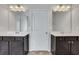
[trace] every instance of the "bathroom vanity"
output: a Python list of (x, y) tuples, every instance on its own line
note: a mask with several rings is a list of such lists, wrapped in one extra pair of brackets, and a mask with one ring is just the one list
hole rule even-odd
[(79, 6), (77, 5), (72, 5), (70, 10), (66, 12), (59, 12), (61, 11), (57, 12), (52, 11), (52, 20), (50, 21), (52, 25), (51, 26), (52, 29), (50, 29), (51, 33), (51, 50), (52, 54), (61, 55), (79, 55), (79, 18), (78, 14), (79, 16), (78, 11), (79, 13), (78, 9), (79, 11)]
[(51, 50), (52, 54), (59, 55), (79, 55), (79, 37), (78, 33), (64, 33), (60, 34), (51, 34)]
[(17, 33), (19, 34), (13, 34), (9, 33), (11, 34), (4, 34), (1, 36), (0, 34), (0, 55), (26, 55), (28, 53), (29, 49), (29, 34), (27, 33), (26, 35), (24, 34), (25, 35), (21, 34)]

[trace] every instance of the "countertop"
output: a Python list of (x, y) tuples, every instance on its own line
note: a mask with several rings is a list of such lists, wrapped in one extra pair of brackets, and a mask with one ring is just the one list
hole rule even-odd
[(79, 36), (79, 32), (51, 32), (52, 35), (57, 36)]
[(0, 32), (0, 36), (25, 36), (30, 33), (26, 32)]

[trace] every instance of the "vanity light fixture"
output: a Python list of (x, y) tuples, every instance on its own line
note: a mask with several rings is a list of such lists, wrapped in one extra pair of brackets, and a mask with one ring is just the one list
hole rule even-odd
[(11, 11), (18, 12), (25, 12), (25, 9), (23, 5), (18, 5), (20, 4), (16, 5), (10, 5), (10, 7), (9, 7)]
[(61, 5), (58, 5), (54, 8), (53, 9), (54, 12), (58, 11), (59, 12), (64, 12), (70, 10), (71, 7), (69, 5), (65, 5), (59, 4)]

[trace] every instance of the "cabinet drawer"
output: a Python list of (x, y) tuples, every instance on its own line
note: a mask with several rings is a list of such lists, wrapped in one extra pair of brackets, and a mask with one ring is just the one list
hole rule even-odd
[(76, 41), (77, 39), (77, 37), (56, 37), (57, 40), (62, 41)]
[(23, 40), (25, 38), (23, 37), (15, 37), (15, 40)]
[(14, 40), (14, 37), (3, 37), (3, 40), (8, 40), (6, 41)]
[(77, 39), (77, 37), (65, 37), (64, 36), (65, 40), (70, 41), (68, 40), (72, 41), (76, 41)]
[(8, 41), (0, 41), (0, 55), (8, 55)]
[(65, 41), (64, 37), (56, 37), (56, 40), (59, 41)]
[(2, 37), (0, 37), (0, 40), (2, 40)]

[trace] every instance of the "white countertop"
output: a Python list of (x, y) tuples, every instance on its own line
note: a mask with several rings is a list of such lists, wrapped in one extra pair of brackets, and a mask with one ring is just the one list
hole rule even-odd
[(79, 36), (79, 32), (51, 32), (52, 35), (57, 36)]
[(30, 33), (26, 32), (0, 32), (0, 36), (24, 36)]

